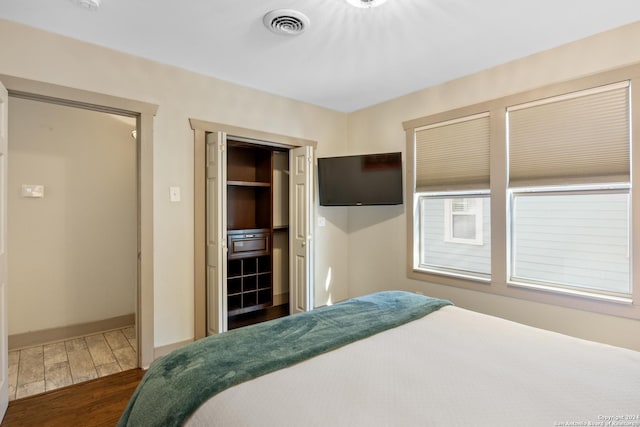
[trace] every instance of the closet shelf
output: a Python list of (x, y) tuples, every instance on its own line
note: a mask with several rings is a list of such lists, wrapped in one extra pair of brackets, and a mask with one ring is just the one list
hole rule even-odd
[(271, 183), (267, 182), (242, 181), (232, 180), (227, 180), (227, 185), (229, 186), (250, 187), (267, 187), (265, 188), (271, 187)]
[(245, 313), (273, 305), (273, 267), (272, 250), (273, 228), (273, 150), (241, 142), (229, 141), (227, 155), (227, 306), (229, 316)]

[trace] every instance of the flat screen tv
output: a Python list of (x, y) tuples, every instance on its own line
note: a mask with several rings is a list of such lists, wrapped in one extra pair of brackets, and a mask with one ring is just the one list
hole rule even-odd
[(319, 203), (323, 206), (354, 206), (377, 205), (397, 205), (403, 203), (402, 169), (402, 160), (400, 152), (390, 153), (318, 158)]

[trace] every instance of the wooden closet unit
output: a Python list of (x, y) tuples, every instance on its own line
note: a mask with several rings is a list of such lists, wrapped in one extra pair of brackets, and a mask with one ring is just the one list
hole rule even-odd
[(229, 140), (227, 146), (227, 302), (229, 316), (240, 314), (264, 308), (273, 305), (273, 261), (272, 257), (273, 243), (273, 152), (269, 147)]

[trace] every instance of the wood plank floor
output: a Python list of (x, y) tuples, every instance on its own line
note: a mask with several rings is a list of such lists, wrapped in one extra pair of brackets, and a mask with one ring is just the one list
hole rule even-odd
[[(115, 426), (135, 389), (144, 374), (143, 369), (134, 369), (82, 383), (61, 388), (48, 392), (16, 400), (9, 402), (9, 407), (0, 427), (27, 426), (65, 427), (74, 426), (90, 427), (105, 426), (111, 427)], [(239, 327), (288, 315), (288, 304), (271, 308), (230, 319), (230, 328)]]
[(9, 400), (18, 399), (105, 376), (135, 368), (137, 365), (135, 327), (128, 327), (105, 332), (47, 344), (9, 351)]
[(9, 406), (1, 427), (18, 426), (37, 426), (58, 427), (81, 426), (85, 427), (104, 426), (115, 426), (135, 389), (140, 381), (144, 373), (143, 369), (134, 369), (79, 384), (66, 387), (49, 392), (12, 401)]
[(289, 304), (283, 304), (285, 305), (274, 306), (248, 313), (235, 316), (230, 316), (228, 319), (228, 329), (230, 330), (266, 321), (271, 320), (289, 315)]

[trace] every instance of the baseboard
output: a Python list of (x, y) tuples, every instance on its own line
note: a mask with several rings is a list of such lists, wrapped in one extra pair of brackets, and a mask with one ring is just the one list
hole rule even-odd
[(285, 304), (289, 303), (289, 293), (284, 293), (277, 295), (273, 295), (273, 305), (276, 306)]
[(190, 339), (182, 341), (154, 348), (154, 360), (155, 360), (168, 354), (172, 351), (180, 348), (194, 341), (193, 339)]
[(79, 337), (131, 326), (135, 324), (135, 314), (128, 314), (107, 319), (79, 324), (64, 326), (42, 330), (10, 335), (8, 337), (8, 346), (9, 350), (14, 350), (27, 347), (46, 344), (59, 341), (67, 340)]
[[(154, 360), (155, 360), (168, 354), (172, 351), (182, 347), (194, 341), (193, 339), (186, 340), (154, 348)], [(273, 306), (277, 306), (282, 305), (289, 303), (289, 293), (286, 293), (278, 295), (274, 295), (273, 302)]]

